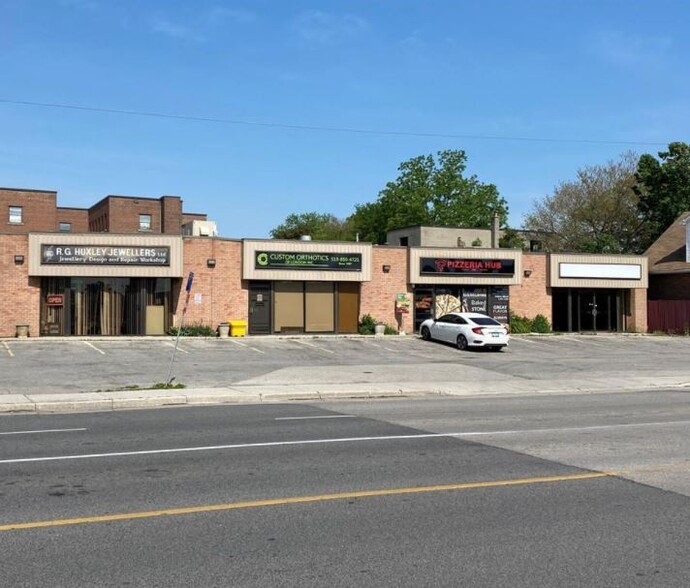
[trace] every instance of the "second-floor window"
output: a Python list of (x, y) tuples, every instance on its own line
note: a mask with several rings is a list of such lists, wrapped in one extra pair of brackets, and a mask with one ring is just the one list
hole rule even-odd
[(139, 214), (139, 231), (150, 231), (152, 228), (152, 219), (151, 215), (147, 214)]
[(9, 206), (9, 223), (16, 224), (21, 224), (23, 221), (23, 208), (19, 206)]
[(72, 227), (71, 223), (67, 222), (60, 222), (59, 225), (59, 231), (62, 232), (71, 232)]

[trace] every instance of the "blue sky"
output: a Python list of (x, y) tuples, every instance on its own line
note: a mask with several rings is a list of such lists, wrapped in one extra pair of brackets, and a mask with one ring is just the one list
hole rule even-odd
[[(0, 0), (0, 186), (58, 190), (59, 205), (86, 207), (108, 194), (158, 197), (165, 194), (181, 195), (187, 212), (206, 212), (225, 237), (265, 237), (291, 213), (314, 211), (347, 217), (358, 203), (372, 202), (405, 159), (446, 149), (466, 150), (469, 173), (497, 186), (510, 207), (510, 224), (518, 228), (534, 200), (552, 192), (557, 183), (573, 178), (578, 168), (615, 159), (624, 151), (656, 153), (671, 141), (690, 141), (690, 8), (685, 1), (595, 0), (450, 1), (416, 0), (247, 0), (243, 2), (195, 0)], [(18, 101), (268, 124), (238, 124), (22, 105)], [(373, 133), (297, 129), (290, 126), (367, 130)]]

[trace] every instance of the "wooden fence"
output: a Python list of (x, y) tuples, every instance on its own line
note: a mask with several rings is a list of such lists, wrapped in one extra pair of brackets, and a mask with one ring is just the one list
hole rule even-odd
[(650, 300), (648, 303), (648, 332), (668, 332), (682, 334), (690, 334), (690, 300)]

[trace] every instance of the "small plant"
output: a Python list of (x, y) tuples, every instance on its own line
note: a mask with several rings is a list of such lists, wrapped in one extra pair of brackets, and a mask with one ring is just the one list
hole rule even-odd
[(152, 387), (152, 389), (179, 389), (186, 388), (186, 385), (181, 383), (155, 383)]
[(370, 314), (366, 314), (361, 317), (359, 322), (358, 329), (358, 333), (364, 335), (373, 335), (375, 332), (375, 327), (377, 322)]
[(532, 319), (531, 324), (531, 332), (540, 333), (551, 333), (551, 326), (547, 318), (543, 314), (538, 314)]
[(511, 333), (515, 334), (519, 334), (530, 333), (532, 330), (532, 321), (528, 318), (523, 316), (519, 316), (512, 312), (510, 312), (509, 323), (509, 328)]
[(184, 325), (181, 330), (177, 327), (173, 326), (170, 330), (170, 335), (176, 336), (180, 330), (180, 336), (191, 337), (215, 337), (217, 334), (216, 329), (206, 325), (200, 324)]
[(481, 247), (482, 245), (482, 240), (479, 238), (477, 238), (471, 243), (472, 247)]
[(384, 334), (387, 335), (394, 335), (398, 334), (398, 333), (397, 329), (396, 329), (390, 325), (386, 324)]

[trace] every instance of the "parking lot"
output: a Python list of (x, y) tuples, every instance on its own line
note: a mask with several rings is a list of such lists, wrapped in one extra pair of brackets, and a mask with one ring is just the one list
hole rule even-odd
[[(238, 385), (290, 385), (428, 382), (459, 382), (532, 383), (536, 392), (557, 383), (569, 382), (573, 388), (580, 382), (606, 382), (610, 389), (625, 387), (681, 386), (690, 382), (690, 338), (658, 336), (588, 335), (516, 336), (511, 339), (510, 347), (501, 353), (462, 351), (441, 343), (423, 341), (415, 336), (357, 337), (255, 337), (220, 339), (181, 338), (171, 371), (176, 381), (190, 388), (217, 388)], [(167, 381), (175, 342), (173, 338), (47, 339), (16, 339), (0, 341), (0, 393), (63, 392), (105, 391), (130, 387), (144, 387)]]

